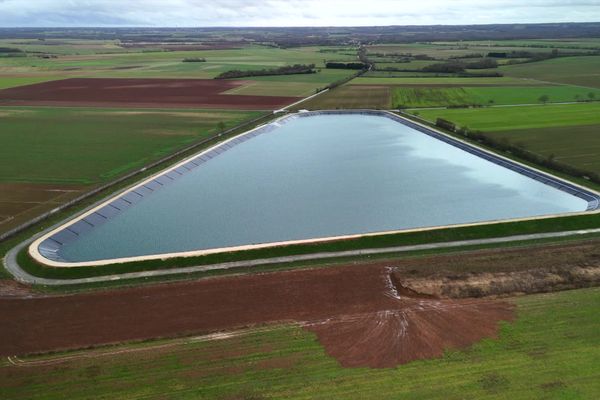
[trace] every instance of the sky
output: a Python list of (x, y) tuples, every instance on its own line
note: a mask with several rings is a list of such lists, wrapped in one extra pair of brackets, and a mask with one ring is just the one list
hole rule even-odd
[(104, 27), (126, 26), (173, 27), (250, 26), (270, 27), (275, 26), (362, 26), (405, 25), (448, 25), (504, 23), (581, 22), (600, 22), (600, 0), (408, 0), (203, 0), (0, 0), (0, 27), (83, 27), (87, 26)]

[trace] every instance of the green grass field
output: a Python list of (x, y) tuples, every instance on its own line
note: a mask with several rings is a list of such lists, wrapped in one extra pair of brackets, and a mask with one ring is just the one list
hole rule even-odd
[(3, 89), (19, 86), (33, 84), (52, 80), (61, 79), (60, 77), (55, 78), (53, 77), (4, 77), (0, 75), (0, 90)]
[(587, 125), (560, 127), (550, 127), (535, 129), (513, 130), (487, 133), (490, 136), (499, 139), (505, 139), (512, 143), (517, 143), (528, 150), (546, 157), (553, 155), (556, 161), (572, 165), (586, 171), (592, 171), (600, 174), (600, 123), (593, 125)]
[[(305, 64), (313, 63), (319, 67), (323, 67), (328, 54), (319, 52), (320, 48), (282, 49), (258, 46), (250, 46), (238, 49), (155, 52), (135, 52), (108, 54), (69, 55), (46, 59), (33, 56), (9, 58), (3, 59), (0, 74), (15, 73), (40, 75), (52, 73), (65, 76), (94, 77), (177, 77), (212, 78), (225, 71), (233, 69), (257, 69), (270, 68), (298, 63)], [(190, 63), (182, 62), (183, 58), (204, 57), (207, 62)], [(355, 57), (336, 54), (336, 58), (351, 60)]]
[(600, 88), (600, 56), (587, 56), (583, 57), (572, 57), (558, 58), (539, 62), (513, 65), (501, 66), (498, 70), (508, 77), (530, 79), (574, 85), (578, 85), (586, 87)]
[(386, 85), (391, 86), (414, 85), (428, 85), (457, 86), (480, 85), (484, 86), (497, 85), (519, 86), (524, 85), (535, 85), (539, 86), (541, 82), (534, 82), (523, 79), (502, 77), (469, 78), (447, 77), (415, 77), (397, 78), (375, 77), (360, 77), (352, 80), (352, 84), (357, 85)]
[(228, 128), (248, 119), (258, 116), (259, 112), (174, 110), (170, 111), (76, 108), (13, 107), (0, 109), (3, 128), (0, 132), (2, 144), (0, 148), (0, 162), (2, 166), (0, 182), (57, 183), (88, 184), (103, 182), (161, 157), (191, 142), (215, 132), (218, 123), (223, 122)]
[(362, 108), (385, 109), (391, 107), (390, 98), (390, 89), (384, 86), (375, 86), (373, 87), (361, 85), (350, 85), (346, 84), (329, 91), (299, 105), (295, 108), (304, 109), (356, 109)]
[(317, 73), (311, 74), (284, 75), (274, 76), (267, 76), (238, 79), (248, 83), (243, 86), (230, 90), (226, 93), (234, 94), (253, 95), (276, 96), (291, 96), (306, 97), (316, 93), (316, 89), (321, 89), (325, 87), (329, 84), (346, 78), (355, 73), (356, 71), (349, 70), (321, 69)]
[[(551, 105), (503, 107), (456, 109), (419, 110), (419, 116), (434, 122), (438, 116), (454, 122), (459, 126), (466, 126), (472, 129), (481, 130), (485, 132), (506, 131), (521, 129), (589, 125), (599, 124), (600, 102), (589, 103), (561, 105)], [(585, 146), (585, 142), (580, 145)]]
[(479, 47), (489, 49), (492, 43), (492, 52), (494, 47), (522, 47), (535, 49), (538, 48), (549, 50), (554, 48), (565, 49), (571, 49), (575, 50), (580, 49), (600, 49), (600, 40), (597, 38), (575, 38), (571, 39), (540, 39), (518, 40), (511, 40), (477, 41), (443, 42), (434, 42), (435, 45), (441, 45)]
[(430, 107), (460, 105), (487, 105), (530, 104), (541, 103), (540, 97), (544, 95), (548, 96), (548, 102), (569, 102), (594, 99), (600, 100), (600, 89), (590, 89), (574, 86), (561, 86), (521, 87), (507, 86), (505, 87), (463, 87), (447, 88), (425, 87), (421, 88), (409, 87), (397, 87), (393, 89), (392, 103), (395, 107), (401, 105), (407, 107)]
[[(513, 300), (517, 305), (517, 320), (513, 323), (502, 323), (499, 339), (487, 339), (463, 351), (448, 351), (443, 358), (419, 361), (387, 369), (341, 368), (335, 360), (327, 356), (314, 335), (295, 326), (284, 326), (251, 332), (240, 336), (210, 341), (189, 340), (167, 341), (110, 348), (117, 354), (93, 357), (97, 352), (73, 352), (64, 355), (74, 357), (61, 363), (15, 367), (5, 361), (0, 370), (0, 397), (8, 399), (112, 398), (117, 390), (120, 398), (245, 399), (286, 398), (297, 399), (401, 399), (473, 399), (478, 398), (501, 399), (591, 399), (600, 397), (600, 372), (597, 362), (600, 356), (599, 323), (600, 289), (596, 288), (521, 297)], [(32, 357), (25, 361), (45, 360), (45, 357)]]
[[(76, 49), (69, 52), (61, 50), (56, 58), (42, 58), (31, 54), (26, 57), (5, 57), (0, 60), (0, 88), (20, 85), (19, 80), (31, 82), (72, 77), (139, 78), (186, 78), (211, 79), (223, 72), (235, 69), (244, 70), (255, 70), (274, 68), (294, 64), (315, 64), (320, 71), (315, 74), (257, 77), (249, 79), (252, 85), (244, 94), (292, 96), (302, 96), (314, 93), (316, 89), (352, 75), (356, 71), (348, 70), (328, 70), (324, 68), (324, 61), (331, 57), (341, 61), (355, 60), (355, 53), (333, 51), (337, 48), (309, 47), (283, 49), (261, 46), (250, 46), (237, 49), (181, 51), (138, 51), (100, 53), (96, 54), (91, 50), (98, 46), (102, 52), (106, 43), (99, 43), (81, 54), (76, 54)], [(183, 58), (205, 58), (207, 62), (182, 62)], [(57, 46), (47, 46), (50, 53)], [(328, 49), (334, 52), (321, 52)]]

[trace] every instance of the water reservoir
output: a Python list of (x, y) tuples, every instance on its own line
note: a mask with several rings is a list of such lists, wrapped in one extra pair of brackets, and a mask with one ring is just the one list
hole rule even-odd
[(334, 113), (293, 115), (239, 137), (191, 159), (181, 165), (150, 180), (95, 210), (53, 232), (38, 243), (39, 253), (51, 260), (65, 262), (83, 262), (306, 239), (319, 238), (528, 217), (584, 211), (598, 206), (595, 195), (580, 188), (501, 159), (468, 145), (386, 113)]

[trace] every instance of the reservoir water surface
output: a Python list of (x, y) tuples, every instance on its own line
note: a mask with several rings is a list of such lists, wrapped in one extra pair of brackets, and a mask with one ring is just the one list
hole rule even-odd
[(62, 261), (75, 262), (178, 252), (274, 242), (526, 217), (587, 210), (588, 201), (476, 156), (384, 116), (355, 114), (325, 115), (293, 117), (264, 133), (238, 144), (190, 171), (105, 222), (79, 235), (76, 239), (62, 245), (57, 253)]

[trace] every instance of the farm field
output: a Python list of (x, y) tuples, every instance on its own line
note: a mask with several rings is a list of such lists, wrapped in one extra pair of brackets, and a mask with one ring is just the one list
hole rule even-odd
[(556, 105), (549, 104), (545, 105), (504, 107), (457, 109), (446, 109), (418, 110), (419, 116), (433, 122), (439, 117), (455, 122), (459, 126), (466, 126), (472, 129), (486, 132), (507, 131), (518, 129), (523, 129), (591, 125), (598, 124), (598, 117), (600, 110), (600, 103), (595, 102), (591, 103)]
[(488, 41), (472, 41), (450, 42), (435, 42), (432, 44), (440, 45), (459, 46), (480, 47), (493, 50), (494, 47), (524, 47), (552, 49), (552, 48), (575, 49), (600, 49), (600, 41), (596, 38), (575, 38), (571, 39), (531, 39), (525, 40), (521, 39), (511, 40), (495, 40), (491, 43)]
[[(519, 42), (515, 43), (507, 42), (504, 46), (499, 44), (495, 41), (490, 42), (495, 46), (489, 46), (490, 41), (487, 41), (488, 46), (482, 46), (480, 42), (462, 43), (458, 44), (439, 42), (430, 43), (382, 44), (371, 45), (367, 47), (369, 54), (384, 54), (389, 55), (402, 54), (423, 55), (439, 59), (445, 59), (455, 57), (462, 57), (474, 54), (478, 54), (485, 55), (489, 52), (506, 52), (527, 50), (534, 53), (536, 52), (540, 53), (550, 51), (546, 48), (540, 48), (521, 46)], [(569, 48), (569, 51), (585, 51), (585, 49), (575, 48)]]
[(327, 355), (314, 334), (296, 326), (280, 326), (243, 332), (239, 334), (121, 346), (96, 351), (67, 353), (64, 361), (51, 361), (56, 356), (25, 358), (27, 364), (16, 367), (5, 361), (0, 370), (0, 396), (13, 399), (96, 398), (110, 397), (117, 389), (121, 397), (128, 397), (227, 398), (366, 398), (377, 392), (378, 398), (389, 399), (409, 396), (414, 399), (440, 399), (489, 398), (512, 399), (551, 398), (595, 398), (599, 396), (597, 360), (600, 356), (597, 329), (599, 323), (600, 291), (596, 288), (521, 297), (510, 300), (517, 305), (518, 320), (502, 325), (498, 339), (487, 339), (465, 350), (447, 351), (442, 358), (413, 362), (393, 368), (374, 369), (364, 368), (342, 368), (336, 360)]
[(566, 57), (531, 63), (501, 66), (498, 70), (508, 77), (528, 79), (588, 87), (595, 88), (600, 88), (600, 56), (587, 56), (585, 57)]
[(390, 108), (391, 104), (391, 92), (390, 88), (383, 86), (351, 85), (346, 84), (298, 105), (295, 109), (310, 109), (314, 110), (323, 109), (358, 109), (362, 108), (385, 109)]
[(410, 87), (393, 88), (392, 103), (394, 107), (428, 107), (466, 105), (498, 105), (521, 104), (541, 104), (540, 97), (548, 96), (547, 102), (553, 103), (560, 102), (569, 102), (600, 99), (600, 90), (571, 86), (543, 86), (539, 87), (527, 86), (523, 87), (511, 86), (504, 87), (467, 87), (447, 88), (425, 87), (420, 88)]
[[(74, 54), (75, 50), (69, 53), (60, 47), (49, 45), (44, 49), (56, 58), (42, 58), (32, 53), (25, 57), (0, 57), (0, 83), (4, 77), (47, 79), (48, 75), (57, 78), (82, 77), (91, 78), (176, 78), (211, 79), (225, 71), (234, 70), (259, 70), (297, 64), (314, 64), (318, 70), (316, 74), (267, 77), (255, 77), (250, 80), (258, 82), (264, 81), (302, 83), (311, 84), (310, 88), (311, 92), (350, 75), (355, 71), (345, 70), (328, 70), (324, 68), (324, 60), (348, 61), (355, 60), (357, 56), (343, 48), (329, 47), (305, 47), (289, 49), (283, 49), (261, 46), (245, 46), (236, 48), (178, 51), (149, 51), (145, 49), (135, 48), (122, 52)], [(281, 96), (296, 96), (299, 90), (292, 86), (288, 92), (285, 86), (277, 89)], [(183, 59), (203, 58), (206, 62), (183, 62)], [(56, 54), (50, 52), (55, 48), (59, 50)]]
[(188, 79), (108, 79), (72, 78), (0, 90), (0, 105), (39, 105), (62, 106), (118, 106), (167, 108), (171, 107), (264, 110), (272, 110), (291, 104), (299, 99), (295, 97), (234, 95), (222, 95), (228, 90), (248, 83), (244, 81)]
[(187, 144), (216, 132), (219, 122), (225, 127), (231, 127), (251, 118), (259, 116), (259, 112), (187, 110), (169, 110), (69, 108), (15, 107), (2, 107), (0, 111), (3, 128), (0, 132), (0, 139), (3, 144), (0, 148), (0, 185), (12, 184), (10, 196), (5, 191), (0, 199), (0, 214), (5, 218), (0, 225), (0, 230), (4, 230), (24, 219), (15, 217), (35, 206), (37, 211), (48, 210), (77, 191), (109, 180), (164, 156)]
[[(597, 231), (600, 213), (430, 230), (319, 243), (86, 268), (52, 268), (36, 262), (25, 248), (13, 248), (113, 191), (134, 183), (138, 175), (30, 227), (0, 243), (5, 264), (0, 269), (0, 374), (0, 399), (154, 398), (244, 400), (283, 399), (600, 399), (600, 314), (599, 260)], [(289, 109), (293, 112), (303, 109), (401, 109), (434, 123), (440, 117), (486, 136), (475, 138), (503, 154), (598, 191), (600, 170), (600, 23), (481, 25), (476, 20), (472, 26), (234, 28), (0, 28), (0, 234), (89, 191), (224, 130), (264, 115), (259, 125), (287, 111), (280, 109), (329, 87), (333, 88)], [(62, 286), (17, 283), (13, 276), (13, 256), (24, 272), (46, 279), (106, 278), (110, 280)], [(315, 73), (214, 79), (224, 72), (271, 70), (296, 64), (313, 65)], [(579, 233), (566, 236), (438, 248), (435, 243), (571, 231)], [(425, 244), (426, 250), (322, 259), (317, 253)], [(214, 264), (289, 256), (299, 256), (296, 261), (214, 270)], [(201, 271), (131, 279), (106, 275), (201, 266)], [(362, 63), (363, 70), (326, 68), (327, 62)], [(579, 168), (580, 172), (560, 168), (559, 162)], [(254, 14), (252, 5), (237, 10)]]
[(600, 129), (600, 123), (593, 125), (584, 125), (560, 127), (549, 127), (534, 129), (519, 129), (487, 133), (490, 137), (515, 143), (528, 150), (546, 157), (554, 156), (556, 161), (568, 164), (584, 170), (600, 173), (600, 139), (599, 135)]
[(26, 85), (34, 84), (48, 81), (57, 79), (61, 78), (45, 77), (12, 77), (0, 76), (0, 90), (3, 89)]
[(496, 77), (471, 78), (449, 77), (412, 77), (400, 78), (360, 77), (352, 80), (352, 85), (380, 85), (393, 86), (416, 85), (439, 86), (505, 86), (540, 85), (540, 82), (516, 78)]

